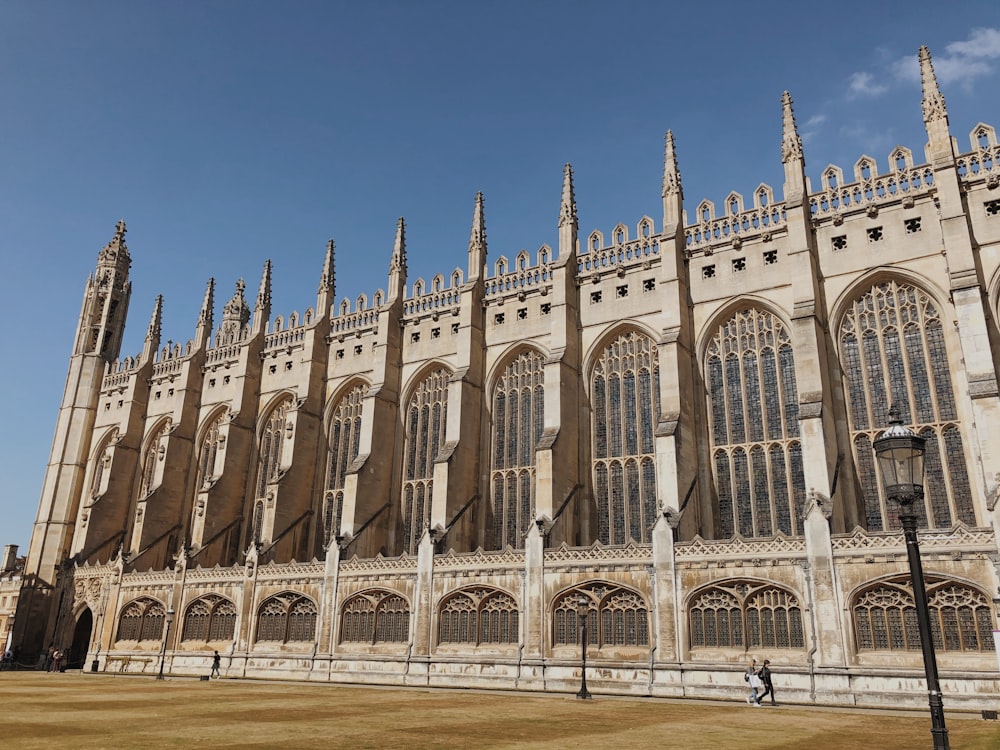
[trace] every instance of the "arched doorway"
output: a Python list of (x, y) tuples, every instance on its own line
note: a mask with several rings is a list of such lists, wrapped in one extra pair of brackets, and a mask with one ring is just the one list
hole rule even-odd
[(90, 642), (93, 625), (93, 617), (90, 608), (85, 608), (78, 618), (74, 631), (73, 640), (66, 658), (66, 668), (71, 669), (83, 669)]

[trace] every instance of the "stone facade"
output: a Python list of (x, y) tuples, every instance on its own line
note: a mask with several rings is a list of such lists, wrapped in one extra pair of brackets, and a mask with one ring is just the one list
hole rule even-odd
[(743, 698), (742, 672), (748, 657), (771, 659), (783, 699), (807, 702), (922, 705), (926, 698), (902, 533), (877, 479), (870, 442), (887, 426), (890, 402), (928, 441), (927, 495), (921, 540), (947, 705), (987, 707), (1000, 686), (993, 642), (998, 587), (997, 474), (1000, 265), (1000, 152), (993, 127), (976, 124), (966, 151), (953, 139), (927, 51), (921, 50), (926, 157), (897, 146), (886, 170), (864, 155), (849, 175), (830, 165), (811, 187), (788, 93), (782, 99), (782, 195), (766, 185), (685, 211), (673, 135), (666, 136), (661, 216), (579, 238), (572, 170), (565, 167), (556, 246), (487, 263), (484, 200), (476, 197), (466, 268), (407, 284), (405, 225), (399, 220), (386, 290), (336, 301), (334, 243), (328, 244), (315, 308), (273, 318), (269, 261), (251, 310), (241, 279), (217, 326), (211, 280), (192, 341), (162, 346), (158, 298), (141, 355), (118, 359), (130, 292), (124, 223), (100, 254), (85, 297), (22, 591), (16, 638), (29, 651), (72, 642), (71, 662), (103, 670), (153, 671), (162, 648), (172, 673), (207, 673), (214, 649), (223, 654), (223, 675), (392, 684), (574, 690), (579, 680), (579, 617), (589, 617), (588, 682), (597, 693)]

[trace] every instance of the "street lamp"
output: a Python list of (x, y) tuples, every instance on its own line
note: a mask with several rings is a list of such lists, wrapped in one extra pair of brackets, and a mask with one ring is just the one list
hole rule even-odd
[(924, 500), (923, 484), (925, 440), (903, 425), (896, 408), (892, 407), (889, 412), (890, 426), (873, 444), (880, 468), (883, 485), (887, 498), (899, 504), (899, 516), (905, 538), (927, 685), (932, 723), (931, 731), (935, 750), (947, 750), (949, 745), (932, 636), (927, 598), (916, 530), (917, 516), (914, 507), (916, 502)]
[(580, 689), (576, 695), (577, 698), (583, 700), (589, 700), (593, 697), (587, 689), (586, 680), (586, 656), (588, 640), (587, 624), (590, 607), (590, 599), (586, 596), (582, 594), (578, 596), (577, 605), (577, 613), (581, 628), (581, 685)]
[(165, 617), (165, 630), (161, 648), (159, 671), (156, 680), (164, 680), (164, 664), (166, 647), (175, 613), (174, 609), (171, 606), (167, 611)]

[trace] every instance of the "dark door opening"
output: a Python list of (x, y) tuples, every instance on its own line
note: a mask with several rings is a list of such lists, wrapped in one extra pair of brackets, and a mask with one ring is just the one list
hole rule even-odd
[(91, 638), (93, 623), (91, 610), (87, 607), (77, 621), (74, 631), (73, 641), (67, 655), (65, 664), (67, 669), (79, 669), (83, 668)]

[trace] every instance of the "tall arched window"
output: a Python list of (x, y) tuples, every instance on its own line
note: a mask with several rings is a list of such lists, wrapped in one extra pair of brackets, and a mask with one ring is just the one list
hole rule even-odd
[(770, 584), (748, 581), (735, 581), (715, 584), (694, 595), (689, 610), (690, 648), (757, 648), (804, 649), (804, 639), (801, 606), (796, 596), (788, 591)]
[(490, 549), (520, 548), (533, 515), (535, 478), (535, 447), (542, 433), (544, 422), (544, 357), (534, 350), (521, 353), (507, 365), (497, 382), (493, 395), (492, 454), (491, 488), (492, 496), (492, 532), (488, 541)]
[(645, 601), (639, 593), (626, 588), (603, 582), (594, 582), (565, 592), (556, 599), (553, 606), (553, 645), (579, 644), (580, 640), (579, 628), (581, 624), (579, 612), (581, 598), (587, 601), (587, 640), (589, 645), (599, 648), (606, 646), (649, 646), (649, 612)]
[(373, 644), (379, 642), (404, 643), (409, 642), (409, 627), (410, 611), (406, 600), (398, 594), (384, 590), (369, 590), (357, 594), (346, 600), (342, 608), (340, 641)]
[(264, 424), (260, 441), (256, 498), (266, 498), (269, 483), (277, 481), (281, 463), (282, 449), (285, 436), (286, 418), (292, 404), (292, 397), (288, 396), (275, 406)]
[(409, 401), (405, 415), (406, 438), (404, 456), (404, 479), (402, 489), (402, 508), (403, 548), (409, 554), (414, 554), (425, 524), (429, 519), (434, 463), (445, 437), (449, 373), (443, 369), (438, 369), (430, 374), (418, 387)]
[[(911, 581), (907, 576), (881, 583), (857, 594), (852, 606), (858, 651), (893, 651), (902, 650), (917, 651), (921, 648)], [(927, 582), (932, 638), (938, 651), (959, 651), (990, 652), (995, 650), (990, 599), (980, 591), (963, 584), (927, 576)]]
[(324, 546), (328, 544), (340, 528), (344, 496), (343, 490), (348, 466), (358, 457), (361, 428), (363, 401), (369, 390), (367, 385), (359, 384), (354, 387), (338, 401), (330, 416), (327, 487), (324, 499), (323, 520)]
[(258, 624), (255, 641), (304, 642), (314, 641), (316, 636), (316, 624), (318, 612), (315, 602), (305, 596), (291, 592), (285, 592), (269, 598), (262, 603), (258, 611)]
[(593, 419), (594, 490), (598, 517), (598, 537), (602, 544), (625, 544), (630, 540), (641, 543), (650, 542), (650, 530), (656, 518), (657, 509), (654, 432), (660, 409), (658, 355), (655, 343), (648, 337), (636, 331), (626, 331), (616, 336), (604, 346), (591, 377), (591, 392)]
[(516, 602), (509, 594), (496, 589), (486, 587), (459, 590), (442, 601), (439, 612), (439, 643), (462, 643), (474, 646), (486, 644), (517, 643), (519, 639), (519, 614)]
[(216, 459), (221, 444), (222, 432), (222, 426), (228, 413), (224, 411), (215, 417), (204, 432), (198, 451), (198, 471), (196, 485), (196, 492), (206, 487), (215, 475)]
[(171, 426), (171, 420), (167, 419), (157, 427), (147, 443), (142, 462), (139, 489), (137, 497), (141, 500), (149, 495), (155, 487), (157, 461), (163, 461), (166, 448), (166, 436)]
[(120, 616), (116, 640), (121, 641), (143, 641), (160, 640), (164, 634), (165, 612), (163, 604), (151, 598), (143, 597), (133, 601), (124, 607)]
[(184, 616), (182, 635), (182, 641), (206, 642), (219, 641), (232, 641), (234, 636), (237, 613), (234, 603), (218, 595), (210, 594), (196, 600), (189, 605)]
[(705, 373), (709, 401), (710, 431), (718, 504), (719, 536), (766, 537), (779, 533), (790, 535), (802, 533), (803, 521), (800, 512), (805, 494), (805, 488), (798, 420), (798, 401), (793, 352), (788, 333), (778, 318), (769, 312), (750, 308), (737, 312), (720, 326), (707, 347)]
[(94, 466), (93, 475), (91, 483), (91, 497), (96, 498), (102, 494), (105, 489), (104, 484), (104, 479), (112, 457), (111, 445), (117, 439), (118, 429), (114, 428), (102, 442), (99, 448), (94, 454)]
[(898, 508), (889, 506), (877, 475), (872, 442), (889, 425), (888, 412), (891, 405), (895, 405), (903, 422), (926, 439), (925, 469), (926, 475), (924, 504), (915, 507), (921, 527), (946, 528), (960, 520), (971, 525), (976, 524), (962, 434), (962, 424), (958, 418), (940, 314), (930, 298), (919, 288), (895, 280), (876, 284), (858, 298), (840, 323), (839, 335), (854, 459), (864, 501), (868, 530), (877, 531), (899, 527)]

